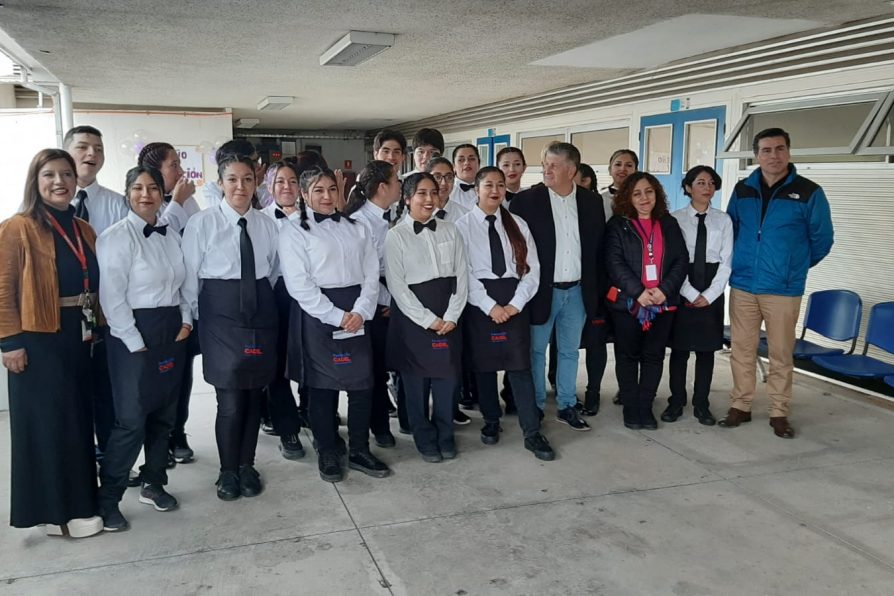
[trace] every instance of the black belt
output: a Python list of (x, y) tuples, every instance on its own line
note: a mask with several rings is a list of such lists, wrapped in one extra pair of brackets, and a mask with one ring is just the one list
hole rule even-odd
[(567, 282), (554, 282), (552, 285), (553, 288), (562, 290), (566, 290), (578, 286), (580, 283), (580, 279), (575, 281)]

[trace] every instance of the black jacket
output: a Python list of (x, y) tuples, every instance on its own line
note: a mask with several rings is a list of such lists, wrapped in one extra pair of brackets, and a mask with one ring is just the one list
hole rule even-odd
[[(645, 289), (642, 279), (642, 267), (644, 242), (633, 226), (631, 220), (615, 214), (606, 225), (605, 252), (609, 283), (620, 290), (616, 302), (607, 304), (617, 310), (627, 310), (626, 302), (627, 298), (637, 299)], [(658, 287), (666, 296), (668, 305), (677, 305), (679, 301), (679, 291), (688, 273), (689, 255), (683, 236), (676, 219), (668, 214), (659, 220), (664, 244), (661, 280)]]
[[(509, 207), (511, 212), (523, 218), (528, 225), (537, 248), (540, 265), (540, 283), (538, 291), (529, 303), (531, 325), (544, 324), (549, 317), (552, 303), (552, 286), (554, 277), (556, 242), (555, 225), (550, 204), (549, 192), (546, 186), (540, 185), (516, 194)], [(595, 318), (601, 310), (601, 288), (600, 277), (603, 266), (602, 247), (605, 224), (604, 207), (600, 196), (578, 186), (576, 196), (581, 247), (582, 272), (581, 281), (583, 300), (588, 318)]]

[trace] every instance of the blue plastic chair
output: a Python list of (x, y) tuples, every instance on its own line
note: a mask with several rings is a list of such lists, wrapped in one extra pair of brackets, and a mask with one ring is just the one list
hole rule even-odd
[[(756, 361), (757, 368), (762, 382), (767, 383), (767, 372), (763, 363), (763, 362), (758, 354)], [(722, 342), (727, 348), (731, 348), (731, 325), (724, 325), (723, 336)], [(766, 331), (762, 329), (760, 331), (759, 350), (762, 344), (765, 349), (766, 345)]]
[(878, 303), (871, 309), (865, 344), (861, 355), (823, 355), (814, 357), (813, 362), (826, 369), (843, 375), (861, 378), (881, 378), (887, 376), (894, 375), (894, 365), (882, 361), (867, 355), (868, 345), (872, 345), (894, 355), (894, 302)]
[(852, 354), (855, 349), (862, 317), (862, 300), (858, 294), (849, 290), (825, 290), (814, 292), (809, 296), (805, 316), (805, 320), (800, 338), (796, 340), (793, 352), (794, 357), (800, 359), (811, 359), (816, 356), (822, 355), (845, 354), (844, 350), (821, 346), (805, 339), (808, 328), (826, 338), (837, 341), (851, 341), (851, 345), (846, 354)]

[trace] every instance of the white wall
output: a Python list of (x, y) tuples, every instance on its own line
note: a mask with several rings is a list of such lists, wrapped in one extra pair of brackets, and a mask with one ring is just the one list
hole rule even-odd
[(42, 149), (56, 146), (55, 121), (53, 112), (49, 110), (30, 110), (8, 109), (0, 111), (0, 139), (4, 139), (0, 146), (0, 179), (3, 183), (0, 189), (0, 220), (4, 220), (17, 211), (22, 201), (27, 168), (33, 156)]

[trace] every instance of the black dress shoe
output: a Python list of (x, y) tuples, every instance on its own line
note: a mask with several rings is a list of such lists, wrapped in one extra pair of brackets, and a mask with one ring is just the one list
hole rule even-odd
[(679, 406), (672, 405), (668, 405), (660, 417), (662, 421), (670, 423), (677, 421), (681, 417), (683, 413), (683, 408)]
[(553, 461), (555, 458), (555, 453), (547, 440), (540, 432), (525, 438), (524, 443), (525, 448), (533, 453), (537, 459), (545, 461)]
[(486, 422), (481, 430), (481, 442), (487, 445), (493, 445), (498, 443), (499, 439), (499, 434), (501, 430), (499, 422)]
[(639, 416), (640, 422), (644, 430), (656, 430), (658, 427), (657, 421), (652, 411), (652, 405), (647, 406), (641, 406)]
[(623, 406), (623, 418), (625, 427), (632, 430), (641, 430), (643, 426), (640, 420), (639, 413), (637, 409), (631, 406)]
[(708, 408), (694, 408), (694, 415), (701, 425), (712, 426), (716, 424), (716, 420)]
[(288, 460), (295, 460), (303, 458), (305, 455), (305, 451), (297, 433), (294, 434), (284, 435), (280, 437), (280, 450), (283, 457)]
[(377, 458), (366, 448), (361, 450), (352, 450), (348, 457), (348, 468), (359, 471), (372, 477), (381, 478), (391, 475), (391, 469), (383, 462)]
[(343, 472), (340, 455), (333, 451), (329, 451), (319, 454), (318, 461), (318, 466), (321, 479), (325, 481), (334, 483), (343, 480)]
[(232, 501), (237, 499), (241, 496), (241, 492), (239, 484), (239, 478), (236, 472), (230, 471), (222, 471), (217, 481), (217, 495), (219, 499), (226, 501)]
[(381, 448), (392, 448), (396, 446), (396, 440), (394, 436), (390, 431), (386, 431), (386, 432), (374, 435), (374, 439), (377, 446)]
[(263, 491), (263, 487), (260, 476), (257, 470), (251, 465), (240, 465), (239, 472), (240, 494), (245, 497), (253, 497), (258, 495)]

